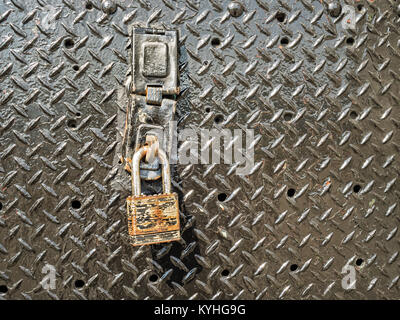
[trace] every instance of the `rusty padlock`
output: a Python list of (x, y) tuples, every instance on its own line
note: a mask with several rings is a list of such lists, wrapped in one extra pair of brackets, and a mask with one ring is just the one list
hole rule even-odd
[(176, 193), (171, 193), (171, 183), (169, 162), (165, 153), (162, 149), (158, 149), (158, 157), (162, 165), (163, 194), (155, 195), (142, 195), (141, 192), (140, 167), (139, 168), (140, 161), (150, 150), (150, 146), (142, 146), (134, 155), (132, 161), (132, 184), (133, 196), (127, 198), (128, 227), (129, 235), (134, 246), (153, 244), (180, 240), (180, 233), (179, 212), (178, 197)]

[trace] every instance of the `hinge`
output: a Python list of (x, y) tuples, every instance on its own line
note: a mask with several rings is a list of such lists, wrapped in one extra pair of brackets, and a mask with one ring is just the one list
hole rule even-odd
[(162, 95), (162, 91), (161, 87), (149, 86), (146, 89), (146, 101), (148, 104), (161, 105), (163, 97)]

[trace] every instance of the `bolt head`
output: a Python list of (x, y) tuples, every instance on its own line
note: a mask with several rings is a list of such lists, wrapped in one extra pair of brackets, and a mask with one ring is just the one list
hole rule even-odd
[(110, 0), (106, 0), (102, 2), (102, 9), (104, 13), (111, 14), (115, 12), (117, 8), (116, 3), (114, 1)]
[(243, 9), (242, 5), (239, 2), (233, 1), (228, 5), (228, 10), (231, 16), (234, 17), (238, 17), (243, 13)]
[(330, 16), (335, 18), (339, 16), (341, 14), (342, 8), (339, 2), (333, 1), (335, 2), (330, 2), (328, 5), (328, 11), (330, 15)]

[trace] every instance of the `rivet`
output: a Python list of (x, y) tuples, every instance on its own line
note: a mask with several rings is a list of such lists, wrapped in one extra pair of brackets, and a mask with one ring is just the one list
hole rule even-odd
[(116, 3), (114, 1), (110, 0), (106, 0), (102, 2), (102, 9), (104, 13), (111, 14), (115, 12), (117, 8)]
[(228, 6), (228, 10), (231, 16), (234, 17), (239, 17), (243, 12), (243, 8), (241, 4), (235, 1), (232, 1)]
[(328, 11), (331, 17), (338, 17), (341, 13), (342, 9), (341, 4), (335, 1), (328, 4)]

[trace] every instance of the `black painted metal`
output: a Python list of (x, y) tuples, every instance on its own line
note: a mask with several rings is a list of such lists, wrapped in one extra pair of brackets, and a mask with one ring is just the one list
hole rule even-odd
[[(244, 0), (236, 2), (213, 0), (202, 1), (144, 0), (110, 3), (75, 1), (12, 0), (0, 2), (0, 299), (233, 299), (363, 299), (368, 298), (399, 299), (398, 185), (400, 48), (398, 3), (393, 0), (340, 1), (341, 6), (317, 0)], [(254, 169), (246, 177), (232, 174), (232, 165), (177, 165), (173, 170), (173, 188), (180, 194), (182, 242), (137, 248), (128, 245), (125, 199), (131, 192), (129, 180), (118, 163), (128, 98), (123, 86), (130, 73), (129, 51), (131, 47), (129, 29), (131, 25), (178, 30), (180, 34), (179, 56), (181, 93), (178, 99), (177, 115), (180, 127), (207, 128), (218, 126), (229, 128), (254, 128), (256, 135)], [(356, 289), (347, 291), (342, 288), (342, 269), (347, 263), (357, 268)], [(55, 265), (57, 272), (56, 289), (44, 290), (41, 285), (44, 264)], [(357, 16), (356, 30), (346, 29), (345, 5), (355, 8)], [(161, 187), (149, 182), (148, 192)]]

